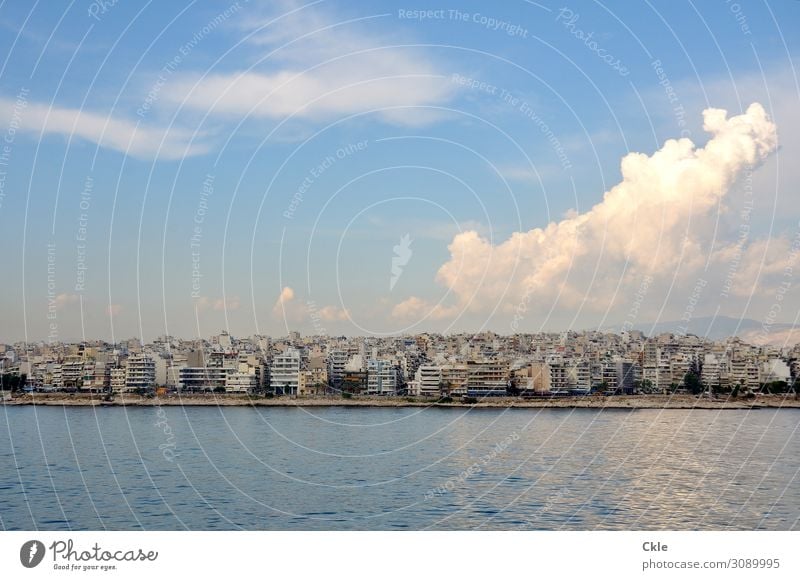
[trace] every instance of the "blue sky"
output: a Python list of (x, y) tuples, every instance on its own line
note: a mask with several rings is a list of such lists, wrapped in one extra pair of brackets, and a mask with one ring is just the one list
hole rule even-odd
[[(797, 73), (799, 2), (511, 2), (501, 3), (292, 2), (90, 3), (5, 2), (0, 8), (0, 128), (9, 148), (0, 183), (0, 237), (8, 279), (0, 303), (0, 340), (211, 334), (225, 328), (236, 334), (285, 334), (287, 328), (348, 334), (423, 331), (576, 329), (681, 318), (692, 303), (691, 315), (766, 318), (787, 264), (791, 265), (800, 209), (797, 202)], [(703, 110), (713, 106), (740, 116), (757, 101), (777, 127), (778, 142), (752, 165), (744, 159), (719, 178), (726, 190), (711, 199), (689, 182), (658, 199), (662, 213), (637, 213), (636, 226), (657, 232), (656, 264), (645, 268), (639, 248), (613, 241), (632, 224), (595, 208), (623, 178), (619, 161), (632, 152), (649, 156), (680, 136), (702, 148), (711, 137), (703, 128)], [(633, 315), (630, 307), (643, 278), (655, 279)], [(647, 182), (626, 189), (634, 201), (647, 196)], [(691, 251), (675, 262), (668, 253), (686, 242)], [(797, 309), (782, 308), (778, 320), (793, 323)], [(48, 287), (48, 244), (54, 244), (54, 267)], [(740, 210), (751, 205), (744, 241)], [(547, 233), (546, 227), (560, 222), (569, 234)], [(692, 298), (698, 279), (708, 282), (701, 296)], [(567, 260), (544, 259), (549, 252)]]

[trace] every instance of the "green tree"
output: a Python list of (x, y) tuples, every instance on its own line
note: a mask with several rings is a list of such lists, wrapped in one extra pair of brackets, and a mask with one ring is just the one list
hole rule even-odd
[(684, 379), (684, 384), (689, 391), (696, 395), (700, 394), (703, 390), (703, 386), (698, 375), (694, 371), (690, 371), (685, 374)]
[(7, 390), (13, 393), (23, 391), (27, 380), (26, 374), (19, 375), (11, 373), (5, 373), (0, 375), (0, 390)]
[(766, 393), (779, 394), (788, 392), (788, 385), (786, 381), (771, 381), (773, 382), (765, 383), (762, 387), (762, 392)]

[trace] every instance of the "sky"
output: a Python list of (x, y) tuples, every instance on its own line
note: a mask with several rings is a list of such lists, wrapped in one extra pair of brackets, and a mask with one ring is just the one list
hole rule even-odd
[(798, 317), (800, 229), (798, 72), (800, 2), (658, 1), (486, 2), (144, 2), (11, 2), (0, 4), (0, 233), (5, 281), (0, 298), (0, 342), (207, 336), (225, 330), (236, 336), (306, 334), (383, 336), (419, 332), (520, 332), (642, 328), (659, 321), (721, 316), (761, 321), (765, 337), (780, 323), (795, 325)]

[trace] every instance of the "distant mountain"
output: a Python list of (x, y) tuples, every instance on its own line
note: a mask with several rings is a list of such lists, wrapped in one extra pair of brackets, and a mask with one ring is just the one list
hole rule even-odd
[(800, 328), (789, 323), (774, 323), (768, 327), (768, 332), (764, 332), (764, 323), (751, 319), (740, 319), (724, 316), (714, 317), (699, 317), (691, 319), (688, 324), (684, 321), (665, 321), (654, 323), (644, 323), (638, 324), (634, 327), (650, 336), (666, 333), (681, 333), (692, 334), (714, 340), (719, 340), (734, 336), (738, 337), (747, 342), (753, 342), (775, 344), (781, 345), (786, 344), (792, 345), (800, 341)]

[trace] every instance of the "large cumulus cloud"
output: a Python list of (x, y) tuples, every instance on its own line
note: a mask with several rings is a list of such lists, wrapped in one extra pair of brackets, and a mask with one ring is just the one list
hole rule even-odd
[(701, 148), (688, 139), (669, 140), (654, 154), (630, 153), (621, 162), (622, 181), (605, 193), (603, 200), (584, 213), (574, 212), (565, 219), (525, 232), (521, 232), (496, 245), (475, 231), (466, 231), (455, 236), (449, 245), (450, 259), (438, 269), (437, 281), (451, 291), (459, 311), (489, 312), (498, 308), (510, 312), (519, 301), (534, 298), (536, 302), (547, 304), (558, 299), (563, 306), (594, 305), (601, 309), (609, 308), (626, 284), (644, 276), (669, 277), (679, 268), (686, 273), (708, 266), (711, 254), (709, 244), (715, 239), (720, 250), (718, 256), (725, 256), (725, 246), (714, 233), (713, 220), (731, 186), (746, 172), (757, 166), (778, 148), (777, 128), (759, 103), (749, 106), (744, 114), (730, 117), (725, 110), (708, 109), (703, 112), (704, 128), (711, 137)]

